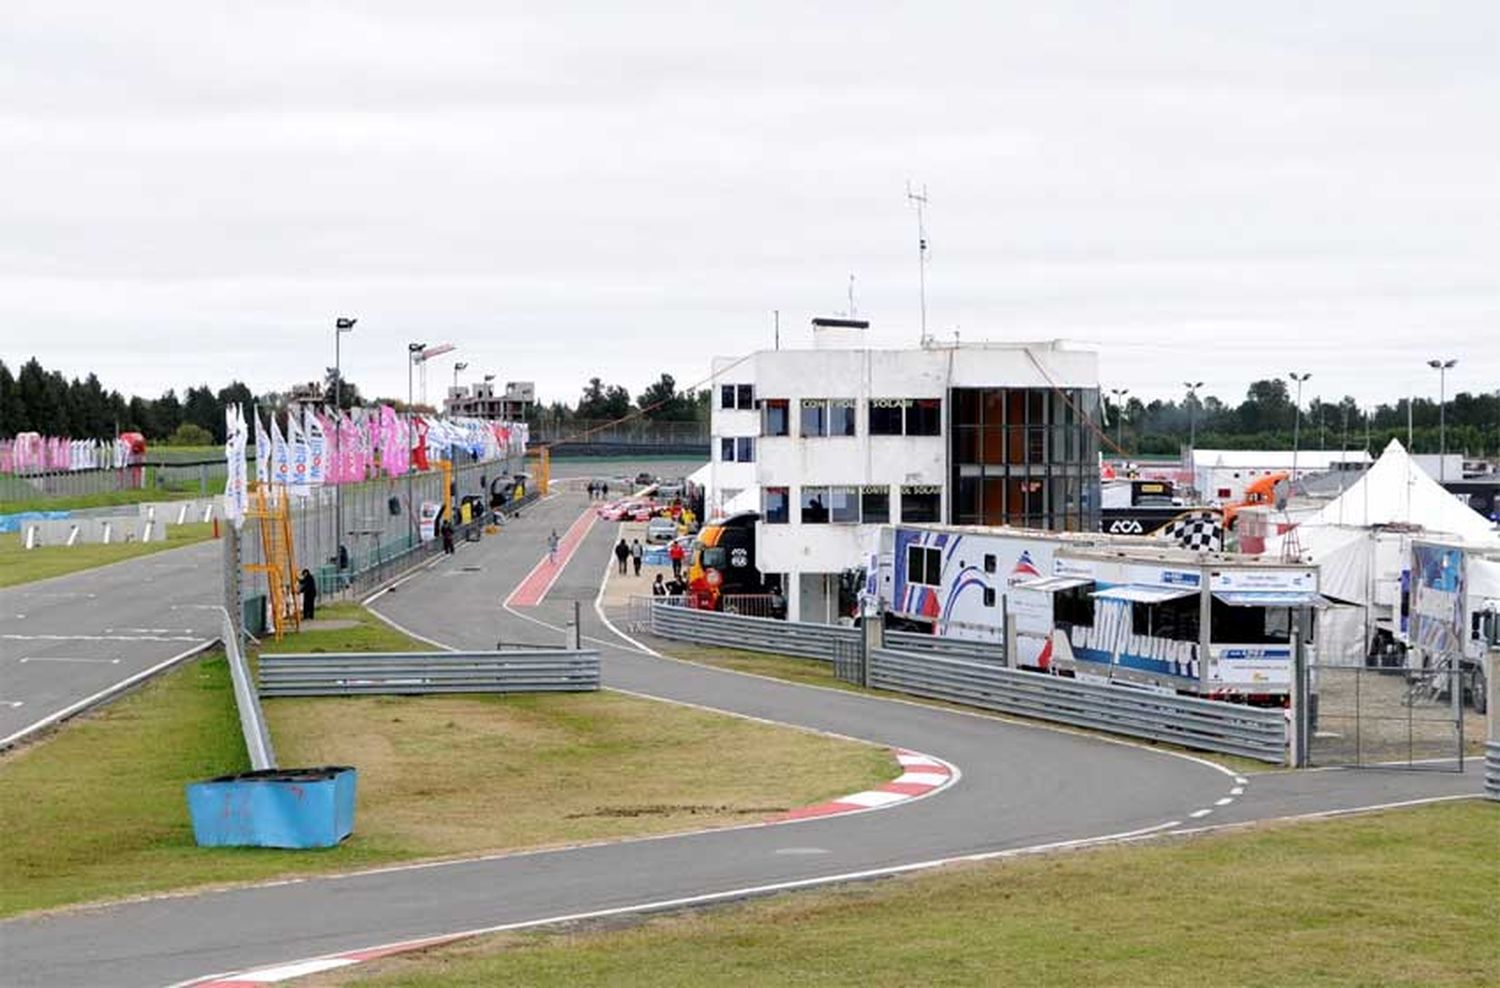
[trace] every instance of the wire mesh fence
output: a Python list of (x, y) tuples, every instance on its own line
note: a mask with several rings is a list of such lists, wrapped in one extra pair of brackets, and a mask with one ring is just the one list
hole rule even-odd
[(1311, 671), (1308, 756), (1312, 765), (1394, 765), (1451, 769), (1462, 759), (1464, 744), (1463, 707), (1455, 699), (1462, 689), (1461, 672), (1452, 668), (1422, 669), (1316, 665)]

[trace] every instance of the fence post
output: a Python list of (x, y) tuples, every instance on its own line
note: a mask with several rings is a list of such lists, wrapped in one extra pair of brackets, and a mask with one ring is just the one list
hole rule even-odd
[(568, 630), (567, 647), (573, 650), (581, 650), (582, 646), (581, 617), (581, 602), (575, 599), (573, 603), (573, 614), (571, 623)]
[(860, 685), (864, 688), (870, 688), (870, 662), (876, 650), (884, 647), (884, 625), (880, 613), (866, 613), (862, 620), (860, 679)]
[(1310, 669), (1307, 662), (1302, 633), (1305, 611), (1299, 608), (1292, 612), (1293, 686), (1292, 707), (1289, 728), (1290, 749), (1289, 754), (1290, 767), (1302, 768), (1307, 767), (1309, 744), (1308, 732), (1310, 727), (1308, 713)]

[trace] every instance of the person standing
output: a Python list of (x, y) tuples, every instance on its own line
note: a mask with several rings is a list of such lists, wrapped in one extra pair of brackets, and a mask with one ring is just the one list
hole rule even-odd
[(685, 556), (685, 552), (681, 540), (673, 540), (669, 546), (668, 553), (672, 568), (674, 580), (680, 580), (682, 575), (682, 567)]
[(667, 596), (667, 591), (662, 573), (658, 572), (651, 587), (652, 596)]
[(315, 603), (318, 593), (316, 581), (308, 569), (304, 568), (300, 574), (299, 587), (302, 599), (302, 620), (313, 620), (315, 611)]
[(450, 555), (454, 554), (454, 529), (451, 521), (445, 518), (442, 523), (440, 530), (441, 534), (443, 553)]
[(548, 558), (551, 565), (556, 566), (558, 561), (559, 537), (555, 529), (553, 529), (547, 539), (548, 553)]
[(627, 572), (628, 561), (631, 557), (631, 549), (623, 535), (615, 548), (614, 553), (618, 562), (618, 573), (624, 576)]
[(643, 560), (644, 549), (639, 539), (634, 539), (630, 547), (630, 553), (633, 564), (634, 571), (634, 575), (639, 577)]

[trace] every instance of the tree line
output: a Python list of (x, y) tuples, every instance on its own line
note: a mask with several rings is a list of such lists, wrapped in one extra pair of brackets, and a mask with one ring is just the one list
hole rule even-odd
[(1288, 384), (1283, 378), (1252, 381), (1242, 402), (1232, 405), (1216, 397), (1187, 395), (1180, 401), (1143, 401), (1133, 396), (1118, 404), (1105, 393), (1105, 431), (1112, 442), (1118, 434), (1124, 450), (1137, 455), (1176, 455), (1191, 439), (1198, 448), (1253, 449), (1291, 449), (1295, 438), (1302, 448), (1365, 449), (1377, 453), (1393, 437), (1408, 442), (1408, 421), (1413, 452), (1437, 453), (1445, 430), (1447, 451), (1478, 458), (1500, 455), (1500, 390), (1477, 394), (1462, 392), (1448, 397), (1441, 411), (1437, 400), (1405, 398), (1362, 408), (1351, 395), (1332, 403), (1315, 396), (1303, 405), (1300, 417)]
[[(1182, 401), (1142, 400), (1134, 396), (1116, 405), (1106, 392), (1100, 428), (1133, 455), (1176, 455), (1192, 438), (1199, 448), (1291, 449), (1296, 424), (1302, 448), (1380, 448), (1393, 436), (1406, 442), (1409, 413), (1414, 452), (1438, 451), (1440, 411), (1436, 400), (1404, 398), (1367, 409), (1347, 395), (1335, 403), (1314, 396), (1298, 413), (1286, 380), (1268, 379), (1251, 383), (1242, 402), (1232, 405), (1214, 396), (1186, 396)], [(255, 393), (238, 379), (216, 390), (205, 384), (190, 387), (180, 396), (171, 388), (156, 398), (124, 397), (118, 390), (106, 389), (95, 374), (70, 380), (31, 358), (15, 373), (0, 359), (0, 438), (30, 431), (83, 438), (112, 436), (119, 431), (136, 431), (157, 443), (206, 444), (224, 442), (224, 408), (233, 401), (278, 411), (286, 405), (286, 392)], [(609, 421), (634, 416), (658, 422), (708, 422), (713, 388), (679, 390), (672, 375), (664, 373), (634, 398), (626, 387), (593, 377), (585, 384), (577, 401), (534, 407), (529, 419), (557, 424)], [(1477, 394), (1462, 391), (1448, 399), (1444, 411), (1448, 451), (1475, 457), (1500, 455), (1500, 390)], [(313, 383), (331, 405), (336, 382), (342, 408), (364, 404), (359, 387), (328, 368), (323, 381)], [(373, 399), (404, 410), (406, 403), (392, 399)]]

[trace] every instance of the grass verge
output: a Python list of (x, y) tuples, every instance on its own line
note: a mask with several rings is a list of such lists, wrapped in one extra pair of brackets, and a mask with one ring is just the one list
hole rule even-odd
[[(194, 844), (183, 788), (188, 782), (248, 768), (223, 656), (209, 656), (164, 677), (50, 737), (0, 759), (0, 916), (91, 900), (449, 856), (661, 833), (751, 821), (878, 784), (900, 772), (886, 751), (854, 743), (612, 693), (502, 697), (460, 696), (270, 700), (264, 705), (281, 765), (353, 764), (360, 772), (356, 834), (341, 846), (323, 851), (199, 848)], [(406, 650), (420, 646), (353, 605), (336, 605), (319, 615), (351, 626), (309, 630), (273, 646), (283, 651)]]
[(0, 507), (0, 513), (35, 511), (57, 511), (133, 505), (141, 503), (179, 500), (203, 497), (196, 482), (189, 487), (177, 488), (164, 488), (150, 487), (135, 489), (97, 492), (86, 494), (49, 497), (17, 497), (13, 500), (8, 497)]
[[(665, 655), (728, 670), (756, 674), (800, 684), (818, 686), (877, 696), (983, 716), (989, 716), (1061, 730), (1073, 730), (1065, 725), (1059, 725), (991, 712), (984, 709), (901, 693), (862, 688), (835, 678), (830, 663), (812, 659), (707, 646), (643, 636), (653, 648)], [(1128, 739), (1132, 743), (1169, 752), (1182, 752), (1223, 766), (1241, 774), (1250, 774), (1276, 770), (1277, 766), (1257, 760), (1226, 754), (1193, 750), (1143, 739)], [(1079, 730), (1080, 734), (1093, 735), (1097, 732)]]
[(26, 551), (21, 533), (0, 533), (0, 587), (12, 586), (89, 569), (108, 564), (181, 547), (213, 538), (213, 527), (210, 522), (167, 526), (165, 539), (146, 543), (138, 542), (65, 546), (42, 546)]
[(1500, 857), (1495, 854), (1500, 808), (1473, 800), (1334, 821), (1279, 826), (1153, 845), (1112, 848), (987, 864), (650, 920), (625, 930), (501, 935), (314, 978), (309, 984), (417, 988), (497, 985), (691, 986), (711, 984), (888, 985), (1250, 986), (1469, 985), (1500, 983)]

